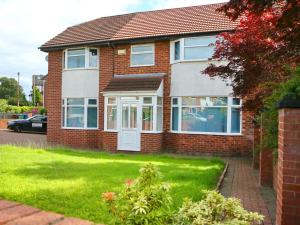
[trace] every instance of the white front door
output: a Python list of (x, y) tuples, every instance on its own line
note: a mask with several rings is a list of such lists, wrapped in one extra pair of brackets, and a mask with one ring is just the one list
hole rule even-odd
[(120, 102), (121, 114), (121, 120), (120, 127), (118, 135), (118, 150), (140, 151), (141, 136), (139, 120), (140, 116), (139, 103), (138, 101), (131, 101), (125, 100), (127, 101), (122, 101)]

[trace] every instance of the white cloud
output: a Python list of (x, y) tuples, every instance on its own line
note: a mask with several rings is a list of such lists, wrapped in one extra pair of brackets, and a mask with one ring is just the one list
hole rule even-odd
[(56, 0), (0, 0), (0, 76), (5, 76), (16, 77), (17, 72), (21, 72), (21, 84), (28, 95), (31, 88), (31, 78), (32, 74), (47, 74), (47, 64), (45, 60), (46, 53), (41, 52), (37, 48), (45, 42), (65, 29), (69, 26), (99, 17), (120, 14), (135, 11), (180, 7), (184, 6), (215, 3), (221, 0), (154, 0), (152, 1), (142, 0)]

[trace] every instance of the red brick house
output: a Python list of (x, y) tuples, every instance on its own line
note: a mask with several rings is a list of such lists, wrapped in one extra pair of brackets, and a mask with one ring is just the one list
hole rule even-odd
[[(222, 80), (210, 78), (201, 72), (211, 61), (216, 35), (221, 32), (233, 30), (236, 25), (221, 14), (215, 11), (221, 4), (207, 5), (136, 13), (100, 18), (70, 27), (40, 47), (42, 51), (48, 52), (48, 72), (46, 96), (48, 116), (48, 130), (47, 139), (51, 143), (113, 151), (127, 151), (158, 152), (162, 150), (170, 150), (186, 153), (207, 153), (231, 155), (248, 153), (252, 147), (253, 141), (252, 119), (250, 113), (241, 110), (242, 100), (232, 95), (232, 89)], [(226, 62), (213, 62), (217, 64)]]

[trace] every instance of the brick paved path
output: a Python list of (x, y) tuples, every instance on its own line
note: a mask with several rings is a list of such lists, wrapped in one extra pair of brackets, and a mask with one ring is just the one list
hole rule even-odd
[(46, 135), (44, 134), (24, 133), (18, 133), (10, 131), (4, 130), (0, 130), (0, 145), (3, 144), (12, 144), (17, 145), (32, 146), (42, 146), (46, 145), (47, 141), (46, 140)]
[(271, 217), (266, 204), (265, 200), (263, 199), (259, 184), (251, 165), (251, 158), (225, 158), (229, 163), (229, 167), (221, 188), (221, 193), (227, 197), (232, 196), (241, 199), (243, 205), (247, 210), (259, 212), (265, 216), (264, 225), (272, 225)]
[(74, 218), (67, 218), (60, 214), (49, 212), (42, 211), (36, 208), (9, 201), (4, 200), (0, 200), (0, 225), (92, 225), (92, 222), (82, 220)]

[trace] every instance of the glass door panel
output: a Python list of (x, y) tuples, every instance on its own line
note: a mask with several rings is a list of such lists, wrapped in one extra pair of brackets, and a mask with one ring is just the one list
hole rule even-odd
[(130, 104), (130, 128), (137, 128), (137, 104)]
[(129, 128), (129, 105), (127, 104), (122, 104), (122, 128)]

